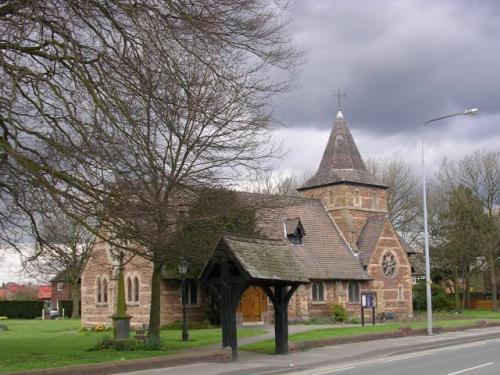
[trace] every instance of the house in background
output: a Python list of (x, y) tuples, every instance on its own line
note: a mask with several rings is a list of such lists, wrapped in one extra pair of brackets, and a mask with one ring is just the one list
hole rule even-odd
[[(62, 301), (69, 302), (73, 300), (72, 293), (72, 287), (70, 283), (66, 281), (64, 276), (64, 272), (60, 272), (59, 274), (54, 277), (51, 281), (51, 285), (52, 297), (51, 302), (53, 310), (60, 310)], [(62, 310), (58, 313), (62, 314)], [(66, 313), (70, 313), (67, 310)]]
[(14, 282), (3, 283), (0, 287), (0, 300), (39, 300), (46, 301), (47, 308), (51, 306), (52, 291), (50, 285), (19, 284)]

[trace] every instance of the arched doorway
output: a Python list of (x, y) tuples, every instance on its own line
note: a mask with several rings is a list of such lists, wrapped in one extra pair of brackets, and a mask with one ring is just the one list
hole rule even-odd
[(243, 317), (243, 322), (247, 323), (254, 322), (263, 322), (263, 314), (267, 309), (267, 298), (266, 294), (263, 289), (257, 286), (249, 286), (244, 292), (241, 297), (238, 307), (237, 311), (241, 313)]

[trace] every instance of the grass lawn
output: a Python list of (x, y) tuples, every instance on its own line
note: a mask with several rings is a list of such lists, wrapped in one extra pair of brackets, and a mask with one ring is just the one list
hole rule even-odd
[[(80, 325), (80, 320), (55, 320), (51, 321), (31, 320), (8, 320), (0, 322), (8, 326), (9, 331), (0, 332), (0, 373), (40, 368), (59, 367), (71, 365), (124, 360), (172, 354), (184, 349), (219, 343), (221, 339), (220, 329), (212, 329), (190, 330), (190, 340), (186, 342), (181, 342), (181, 331), (163, 330), (161, 335), (167, 346), (167, 351), (144, 351), (119, 352), (111, 350), (92, 351), (92, 349), (101, 338), (112, 336), (112, 332), (78, 332)], [(240, 328), (237, 333), (240, 338), (264, 334), (265, 330), (258, 328)]]
[[(414, 329), (425, 328), (427, 325), (426, 321), (415, 321), (413, 322), (399, 322), (379, 324), (374, 326), (368, 325), (364, 327), (359, 326), (351, 327), (336, 327), (310, 330), (305, 332), (293, 334), (289, 336), (289, 342), (299, 342), (327, 338), (343, 336), (351, 336), (372, 333), (392, 332), (398, 330), (402, 326), (410, 326)], [(478, 320), (491, 320), (500, 319), (500, 313), (484, 310), (467, 310), (458, 315), (452, 314), (436, 314), (435, 317), (439, 319), (434, 320), (434, 327), (440, 327), (445, 328), (465, 326), (473, 324)], [(270, 354), (273, 354), (275, 349), (274, 339), (243, 345), (239, 349)]]

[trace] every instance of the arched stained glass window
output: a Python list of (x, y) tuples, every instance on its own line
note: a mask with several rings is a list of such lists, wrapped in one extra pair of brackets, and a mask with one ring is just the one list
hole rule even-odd
[(132, 281), (130, 277), (127, 277), (127, 301), (131, 302), (132, 300)]
[(101, 279), (99, 276), (97, 279), (97, 288), (96, 286), (97, 292), (97, 303), (101, 303), (102, 301), (102, 292)]
[(105, 278), (103, 278), (102, 285), (102, 301), (103, 303), (107, 303), (108, 301), (108, 280)]
[(139, 302), (140, 296), (140, 286), (138, 276), (134, 277), (134, 302)]

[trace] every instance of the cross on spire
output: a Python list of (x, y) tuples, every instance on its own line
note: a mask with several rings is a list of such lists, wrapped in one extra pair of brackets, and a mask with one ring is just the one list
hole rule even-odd
[(345, 92), (342, 92), (341, 88), (339, 87), (338, 86), (338, 90), (337, 94), (332, 95), (335, 96), (337, 96), (338, 102), (338, 109), (340, 112), (341, 108), (341, 98), (346, 96)]

